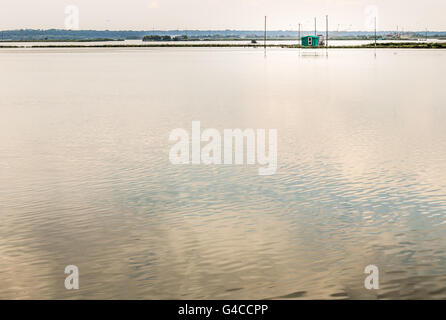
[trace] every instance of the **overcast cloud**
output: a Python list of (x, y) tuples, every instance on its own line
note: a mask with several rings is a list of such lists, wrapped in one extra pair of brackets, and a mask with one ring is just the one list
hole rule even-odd
[(41, 29), (54, 28), (64, 28), (65, 8), (68, 4), (79, 6), (80, 18), (80, 29), (138, 30), (165, 29), (243, 29), (250, 30), (263, 28), (263, 16), (268, 15), (270, 29), (296, 29), (299, 22), (303, 23), (304, 30), (314, 30), (313, 18), (318, 17), (320, 30), (325, 28), (324, 15), (330, 14), (330, 30), (365, 30), (369, 28), (370, 12), (378, 10), (380, 30), (393, 30), (397, 27), (406, 30), (446, 30), (446, 20), (444, 16), (446, 5), (446, 0), (377, 0), (373, 1), (359, 0), (118, 0), (0, 0), (0, 29), (37, 28)]

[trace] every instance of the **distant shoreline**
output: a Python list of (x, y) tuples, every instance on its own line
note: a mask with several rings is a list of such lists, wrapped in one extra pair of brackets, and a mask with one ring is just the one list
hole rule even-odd
[[(31, 46), (14, 45), (8, 46), (0, 45), (0, 49), (13, 49), (46, 48), (167, 48), (228, 48), (263, 48), (264, 44), (257, 44), (140, 44), (142, 45), (135, 44), (111, 45), (107, 44), (93, 45), (72, 45), (74, 44), (66, 45), (29, 45)], [(420, 43), (406, 42), (408, 43), (377, 43), (376, 48), (383, 49), (387, 48), (390, 49), (446, 49), (446, 43), (437, 43), (439, 42), (428, 43), (424, 42)], [(299, 48), (306, 49), (368, 49), (375, 48), (375, 44), (371, 44), (344, 46), (312, 47), (303, 47), (299, 45), (267, 44), (266, 47), (271, 48), (286, 48), (295, 49)]]
[(124, 39), (120, 39), (100, 38), (93, 38), (91, 39), (47, 39), (27, 40), (0, 40), (0, 43), (7, 43), (14, 42), (14, 43), (18, 42), (22, 43), (33, 42), (52, 42), (56, 43), (73, 42), (110, 42), (125, 41)]

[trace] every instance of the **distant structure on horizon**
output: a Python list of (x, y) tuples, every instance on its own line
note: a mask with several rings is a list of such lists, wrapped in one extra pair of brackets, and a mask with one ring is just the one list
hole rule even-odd
[(305, 36), (301, 38), (301, 45), (304, 47), (318, 47), (320, 43), (319, 42), (320, 39), (319, 36), (315, 36), (309, 35), (310, 36)]

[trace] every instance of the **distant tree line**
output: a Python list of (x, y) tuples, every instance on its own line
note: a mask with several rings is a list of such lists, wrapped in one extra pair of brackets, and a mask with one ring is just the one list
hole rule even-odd
[(178, 36), (160, 35), (145, 35), (142, 40), (145, 41), (184, 41), (188, 40), (188, 37), (185, 35)]
[[(45, 30), (35, 29), (22, 29), (18, 30), (8, 30), (0, 31), (0, 41), (23, 40), (78, 40), (101, 39), (142, 39), (147, 36), (156, 39), (156, 37), (166, 37), (160, 40), (146, 40), (149, 41), (172, 41), (186, 39), (190, 40), (223, 39), (256, 39), (263, 38), (263, 30), (184, 30), (164, 30), (142, 31), (125, 30), (121, 31), (103, 30), (74, 30), (52, 29)], [(339, 31), (341, 32), (330, 31), (330, 37), (368, 37), (373, 36), (373, 32), (353, 31)], [(297, 30), (272, 30), (267, 32), (268, 38), (297, 38)], [(426, 35), (430, 38), (442, 38), (446, 37), (446, 32), (429, 31)], [(384, 36), (395, 31), (379, 31), (377, 36)], [(416, 36), (426, 36), (425, 32), (411, 33)], [(301, 33), (304, 35), (312, 34), (315, 32), (306, 31)], [(187, 39), (180, 35), (182, 34), (187, 34)], [(319, 32), (325, 35), (325, 30)], [(410, 34), (410, 32), (405, 32), (405, 34)]]

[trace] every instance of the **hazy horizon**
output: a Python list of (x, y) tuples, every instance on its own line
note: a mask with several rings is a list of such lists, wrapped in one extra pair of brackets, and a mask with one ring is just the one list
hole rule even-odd
[(371, 17), (377, 15), (379, 20), (378, 26), (379, 30), (396, 30), (419, 31), (428, 29), (437, 31), (446, 30), (446, 22), (439, 13), (446, 10), (446, 2), (439, 0), (411, 1), (411, 3), (401, 0), (386, 1), (382, 0), (371, 1), (357, 0), (305, 0), (298, 3), (290, 0), (278, 0), (274, 1), (264, 0), (193, 0), (186, 2), (178, 0), (128, 0), (124, 7), (120, 1), (112, 0), (98, 0), (94, 1), (78, 0), (68, 1), (42, 0), (38, 2), (27, 0), (3, 0), (0, 12), (0, 30), (33, 29), (63, 29), (66, 17), (65, 8), (70, 5), (79, 7), (79, 30), (225, 30), (263, 30), (263, 15), (268, 15), (268, 25), (270, 30), (296, 30), (298, 23), (302, 23), (302, 30), (314, 30), (314, 17), (318, 17), (318, 29), (325, 30), (325, 14), (330, 16), (330, 31), (371, 31)]
[[(264, 32), (264, 29), (219, 29), (204, 28), (200, 29), (87, 29), (67, 30), (68, 31), (84, 32), (93, 31), (106, 32), (104, 31), (117, 32), (172, 32), (176, 31), (181, 32), (195, 32), (193, 31), (201, 32), (210, 31), (215, 32), (220, 31), (225, 32), (225, 31), (248, 32)], [(8, 29), (0, 30), (0, 32), (5, 32), (23, 30), (39, 30), (43, 31), (56, 30), (66, 30), (62, 28), (37, 29), (33, 28), (18, 28), (14, 29)], [(339, 30), (329, 29), (330, 33), (336, 32), (351, 33), (373, 33), (373, 31), (357, 30)], [(405, 30), (389, 29), (387, 30), (379, 30), (378, 33), (393, 32), (417, 32), (422, 33), (426, 31), (426, 30)], [(292, 29), (268, 29), (267, 32), (296, 32), (296, 30)], [(431, 30), (427, 30), (430, 33), (445, 33), (446, 29), (442, 30), (437, 30), (433, 29)], [(319, 28), (316, 30), (321, 33), (325, 33), (325, 29)], [(314, 30), (301, 30), (307, 32), (314, 32)]]

